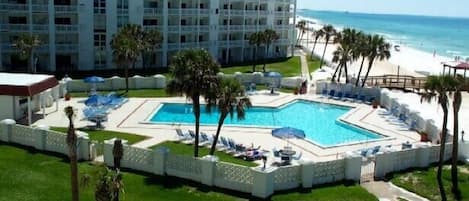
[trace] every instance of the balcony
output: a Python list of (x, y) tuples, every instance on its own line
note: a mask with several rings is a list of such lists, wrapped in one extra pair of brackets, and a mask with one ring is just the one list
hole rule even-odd
[(49, 31), (49, 27), (48, 24), (33, 24), (32, 26), (32, 30), (36, 32), (47, 32)]
[(282, 45), (287, 45), (292, 44), (292, 41), (289, 39), (278, 39), (275, 43), (275, 44)]
[(161, 8), (144, 8), (144, 15), (147, 16), (152, 16), (161, 15), (163, 11), (162, 10)]
[(55, 9), (55, 13), (77, 13), (77, 6), (73, 5), (56, 5), (54, 9)]
[(4, 3), (0, 3), (0, 11), (6, 12), (10, 11), (11, 12), (29, 12), (28, 5), (29, 4), (22, 4)]
[(56, 52), (65, 53), (69, 53), (78, 52), (78, 44), (56, 44)]
[(168, 10), (168, 14), (171, 15), (179, 15), (180, 14), (180, 10), (182, 9), (176, 8), (171, 8), (169, 9)]
[(65, 25), (61, 24), (59, 25), (55, 25), (56, 29), (56, 32), (78, 32), (78, 26), (76, 25)]
[(186, 49), (198, 47), (204, 47), (208, 48), (210, 46), (210, 42), (208, 41), (203, 41), (199, 42), (194, 42), (176, 43), (168, 43), (168, 50), (173, 51), (175, 50)]
[(156, 30), (162, 32), (163, 30), (163, 26), (161, 25), (144, 25), (144, 29), (147, 30)]
[[(17, 52), (21, 51), (13, 44), (7, 43), (2, 43), (1, 46), (2, 51), (5, 52)], [(40, 52), (48, 52), (49, 50), (49, 45), (47, 44), (41, 44), (40, 46), (35, 49), (35, 51)]]
[(29, 30), (29, 24), (0, 24), (0, 31), (5, 32), (28, 32)]
[(294, 28), (293, 27), (293, 25), (274, 25), (274, 29), (278, 30), (276, 29), (286, 30)]
[(32, 12), (48, 12), (48, 5), (46, 4), (32, 4)]

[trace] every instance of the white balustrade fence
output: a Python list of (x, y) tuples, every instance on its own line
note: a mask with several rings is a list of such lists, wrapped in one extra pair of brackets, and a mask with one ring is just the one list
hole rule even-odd
[[(414, 168), (427, 167), (431, 164), (439, 161), (439, 157), (440, 145), (418, 144), (413, 148), (399, 151), (393, 151), (381, 152), (376, 155), (375, 172), (375, 178), (384, 178), (386, 174), (399, 171), (405, 170), (410, 168)], [(452, 144), (446, 144), (445, 148), (444, 161), (451, 159), (452, 148)]]
[(380, 101), (381, 95), (381, 89), (376, 87), (365, 87), (363, 88), (359, 87), (355, 87), (355, 86), (351, 84), (334, 83), (322, 81), (316, 83), (316, 94), (320, 94), (325, 90), (328, 92), (332, 90), (333, 90), (337, 93), (342, 91), (343, 95), (348, 94), (352, 95), (353, 94), (362, 95), (366, 97), (367, 99), (373, 96), (376, 100)]
[[(14, 120), (4, 120), (0, 122), (0, 141), (18, 144), (26, 146), (33, 147), (38, 150), (48, 151), (63, 154), (68, 156), (68, 147), (66, 141), (66, 134), (58, 132), (48, 130), (48, 128), (41, 126), (35, 128), (17, 124)], [(88, 134), (78, 131), (77, 132), (77, 152), (79, 160), (91, 160), (95, 157), (91, 154), (93, 145), (91, 143)]]
[[(167, 175), (190, 180), (210, 186), (214, 186), (246, 193), (250, 193), (254, 196), (264, 198), (272, 195), (275, 191), (292, 189), (300, 187), (304, 187), (308, 188), (315, 184), (321, 184), (343, 180), (347, 179), (357, 181), (360, 179), (361, 156), (349, 156), (344, 159), (316, 163), (310, 162), (304, 162), (298, 165), (287, 166), (283, 167), (269, 167), (266, 169), (259, 167), (252, 168), (223, 162), (219, 162), (215, 156), (208, 156), (201, 158), (196, 158), (173, 154), (167, 149), (158, 149), (152, 150), (128, 146), (124, 143), (124, 149), (123, 158), (121, 161), (121, 167), (129, 168), (159, 175)], [(109, 166), (113, 166), (113, 158), (112, 151), (115, 139), (105, 140), (104, 149), (104, 162)]]
[[(160, 89), (166, 87), (166, 77), (163, 75), (157, 75), (149, 77), (143, 77), (137, 75), (133, 77), (129, 77), (129, 89)], [(111, 91), (125, 89), (125, 78), (115, 76), (110, 78), (105, 78), (105, 82), (96, 84), (97, 90), (102, 90)], [(69, 92), (83, 92), (90, 91), (91, 87), (91, 84), (86, 83), (81, 79), (77, 80), (71, 80), (64, 82), (60, 82), (60, 84), (65, 86)]]

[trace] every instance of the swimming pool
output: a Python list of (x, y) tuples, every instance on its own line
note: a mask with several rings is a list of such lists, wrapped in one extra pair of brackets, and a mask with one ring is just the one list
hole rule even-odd
[[(247, 110), (246, 115), (244, 120), (237, 120), (236, 114), (231, 120), (230, 116), (226, 118), (224, 125), (238, 126), (263, 127), (283, 127), (288, 126), (304, 130), (306, 135), (306, 138), (314, 143), (324, 147), (328, 147), (365, 141), (383, 138), (383, 136), (348, 124), (337, 119), (342, 116), (352, 108), (308, 101), (298, 100), (286, 104), (278, 108), (262, 107), (253, 107)], [(152, 123), (194, 123), (194, 117), (192, 113), (192, 105), (175, 103), (163, 103), (149, 120)], [(201, 124), (210, 125), (217, 125), (219, 117), (219, 113), (215, 109), (210, 113), (205, 112), (205, 105), (201, 105), (201, 115), (200, 120)]]

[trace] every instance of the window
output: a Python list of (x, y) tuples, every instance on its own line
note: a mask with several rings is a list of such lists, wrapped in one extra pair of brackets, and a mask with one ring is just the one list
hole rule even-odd
[(277, 11), (282, 11), (282, 7), (277, 7)]
[(54, 5), (71, 5), (71, 4), (70, 0), (54, 0)]
[(275, 52), (278, 53), (280, 52), (280, 47), (276, 46), (276, 48)]
[(199, 42), (203, 41), (203, 36), (201, 35), (199, 35), (198, 40)]
[(16, 3), (19, 4), (26, 4), (26, 0), (16, 0)]
[(228, 4), (224, 4), (223, 7), (223, 9), (228, 9)]
[(27, 18), (25, 17), (9, 17), (9, 24), (27, 24)]
[(277, 20), (277, 25), (282, 25), (282, 23), (283, 25), (282, 20)]
[(149, 8), (158, 8), (158, 2), (149, 2), (148, 5)]
[(186, 8), (186, 6), (187, 8), (186, 3), (181, 3), (181, 8)]
[(71, 20), (70, 18), (56, 17), (55, 20), (55, 24), (71, 24)]
[(106, 1), (104, 0), (94, 0), (94, 13), (97, 14), (102, 14), (106, 13)]
[(227, 25), (228, 24), (228, 20), (226, 19), (223, 20), (223, 25)]
[(181, 35), (183, 36), (180, 36), (180, 41), (181, 43), (185, 43), (186, 42), (186, 38), (185, 35)]
[(94, 36), (94, 46), (100, 49), (104, 49), (106, 45), (106, 34), (101, 32), (102, 33), (95, 33)]
[(118, 0), (117, 3), (117, 8), (120, 9), (128, 9), (129, 4), (129, 0)]
[(185, 19), (181, 19), (180, 23), (181, 21), (181, 25), (186, 25), (186, 20)]
[(199, 7), (200, 9), (204, 9), (205, 8), (205, 4), (201, 3), (200, 3)]
[(143, 21), (143, 25), (158, 25), (158, 20), (156, 19), (144, 19)]

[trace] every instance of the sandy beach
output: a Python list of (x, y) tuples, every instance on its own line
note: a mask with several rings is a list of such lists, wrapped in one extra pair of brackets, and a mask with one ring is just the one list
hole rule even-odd
[[(391, 50), (391, 58), (386, 61), (375, 61), (372, 69), (370, 72), (370, 76), (375, 76), (387, 74), (396, 74), (400, 65), (399, 72), (402, 75), (407, 75), (419, 77), (423, 77), (429, 75), (436, 75), (441, 73), (443, 68), (442, 63), (452, 61), (453, 59), (429, 53), (412, 48), (400, 45), (400, 51), (396, 51), (393, 47)], [(314, 39), (312, 36), (312, 31), (307, 32), (300, 43), (300, 44), (306, 48), (307, 48), (310, 53), (314, 44)], [(332, 53), (337, 49), (337, 44), (329, 44), (326, 51), (325, 59), (329, 64), (332, 59)], [(360, 67), (361, 59), (352, 63), (349, 68), (349, 73), (353, 78), (358, 72)], [(314, 52), (315, 55), (322, 56), (324, 49), (324, 41), (320, 39), (316, 45)], [(298, 16), (297, 21), (302, 20), (314, 21), (316, 23), (309, 26), (315, 30), (322, 28), (323, 25), (318, 23), (318, 21), (313, 19)], [(367, 61), (365, 61), (365, 66), (367, 66)], [(364, 75), (363, 71), (361, 75)]]

